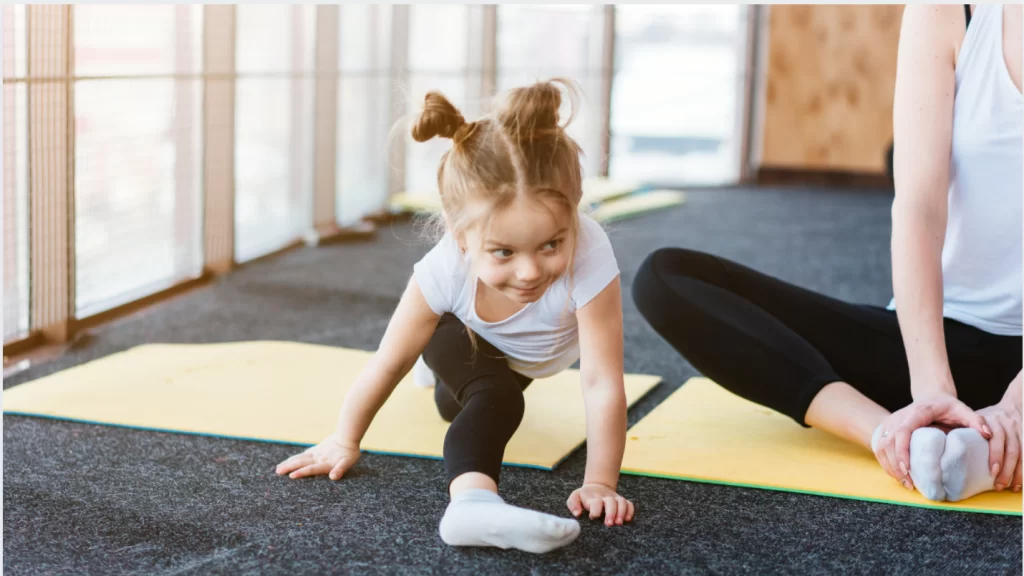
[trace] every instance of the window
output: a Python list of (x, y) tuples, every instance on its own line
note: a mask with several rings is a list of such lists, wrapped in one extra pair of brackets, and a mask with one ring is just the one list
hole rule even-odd
[(73, 9), (74, 32), (75, 188), (76, 312), (81, 318), (159, 290), (202, 272), (201, 230), (201, 116), (202, 6), (77, 5)]
[(3, 336), (5, 342), (26, 336), (29, 330), (29, 239), (27, 140), (26, 45), (26, 7), (22, 5), (7, 5), (2, 8), (3, 28), (3, 148), (4, 152), (3, 187), (3, 245), (4, 249)]
[[(582, 146), (584, 153), (584, 176), (598, 176), (601, 165), (601, 104), (604, 7), (597, 5), (537, 5), (503, 5), (498, 7), (498, 90), (503, 91), (556, 77), (565, 77), (576, 81), (582, 91), (577, 114), (567, 132)], [(565, 98), (560, 116), (563, 123), (568, 119), (569, 103)]]
[(388, 199), (389, 173), (388, 147), (391, 127), (391, 85), (392, 7), (388, 5), (345, 4), (340, 6), (339, 41), (339, 61), (340, 75), (338, 93), (336, 218), (339, 226), (355, 225), (364, 215), (384, 208)]
[(237, 5), (235, 164), (235, 258), (241, 262), (272, 252), (299, 238), (312, 223), (314, 56), (316, 7), (312, 5), (246, 5)]
[[(482, 85), (481, 70), (469, 70), (470, 61), (471, 7), (464, 5), (421, 5), (410, 6), (409, 41), (409, 85), (398, 95), (408, 100), (411, 119), (421, 110), (424, 97), (428, 91), (440, 91), (459, 109), (470, 118), (479, 110), (479, 90), (469, 86), (471, 82)], [(413, 194), (437, 191), (436, 174), (441, 157), (452, 144), (449, 140), (437, 138), (424, 143), (413, 142), (406, 131), (400, 136), (410, 139), (406, 149), (405, 170), (406, 191)]]
[(610, 176), (626, 180), (680, 184), (720, 184), (738, 181), (742, 99), (740, 95), (744, 81), (746, 27), (747, 7), (734, 5), (624, 5), (616, 7), (616, 57), (611, 109), (611, 143)]

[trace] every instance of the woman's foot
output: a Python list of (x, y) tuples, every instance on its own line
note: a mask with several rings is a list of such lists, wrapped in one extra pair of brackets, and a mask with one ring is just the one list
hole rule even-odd
[(947, 500), (955, 502), (968, 498), (979, 493), (994, 490), (994, 479), (988, 466), (989, 452), (989, 442), (974, 428), (959, 428), (948, 433), (941, 462), (943, 482)]
[(910, 474), (916, 489), (924, 496), (930, 500), (937, 501), (943, 501), (946, 497), (943, 481), (941, 462), (946, 444), (946, 434), (941, 430), (931, 427), (916, 429), (911, 436), (910, 453)]

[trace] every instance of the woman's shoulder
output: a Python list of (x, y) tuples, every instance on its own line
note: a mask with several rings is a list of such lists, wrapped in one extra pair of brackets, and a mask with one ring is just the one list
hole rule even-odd
[(905, 7), (902, 18), (900, 40), (901, 44), (906, 43), (923, 44), (941, 50), (949, 49), (954, 59), (963, 41), (967, 28), (964, 4), (910, 4)]

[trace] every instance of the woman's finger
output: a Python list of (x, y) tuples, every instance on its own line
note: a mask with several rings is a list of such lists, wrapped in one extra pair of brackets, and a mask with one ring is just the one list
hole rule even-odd
[(900, 472), (899, 479), (903, 482), (909, 482), (913, 485), (909, 474), (910, 462), (910, 449), (909, 449), (911, 437), (914, 430), (902, 426), (896, 430), (894, 438), (894, 448), (893, 452), (895, 460), (895, 471)]
[(982, 415), (979, 414), (962, 402), (955, 400), (953, 411), (955, 418), (961, 425), (975, 429), (987, 439), (991, 439), (993, 434), (993, 430)]
[(883, 445), (884, 439), (881, 439), (876, 446), (876, 450), (874, 454), (877, 460), (885, 472), (892, 477), (896, 478), (889, 466), (889, 460)]
[(886, 467), (892, 477), (900, 481), (901, 479), (896, 461), (894, 439), (895, 431), (890, 431), (888, 436), (882, 439), (880, 446), (886, 461)]
[[(988, 466), (995, 483), (998, 483), (997, 479), (1005, 466), (1006, 444), (1006, 432), (1003, 427), (997, 422), (993, 422), (991, 439), (988, 441), (990, 454), (989, 455)], [(1003, 486), (1007, 485), (1004, 481)]]
[(1020, 492), (1022, 488), (1022, 459), (1019, 455), (1015, 466), (1015, 470), (1013, 478), (1013, 492)]
[(993, 427), (993, 432), (998, 428), (1005, 431), (1005, 448), (1004, 457), (1002, 463), (1002, 469), (996, 479), (996, 484), (997, 490), (1001, 490), (1011, 485), (1017, 462), (1021, 453), (1020, 439), (1012, 431), (1013, 425), (1009, 422), (1004, 421)]

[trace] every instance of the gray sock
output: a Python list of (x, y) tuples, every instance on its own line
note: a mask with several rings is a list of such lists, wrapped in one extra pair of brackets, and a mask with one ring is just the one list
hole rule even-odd
[(439, 529), (443, 542), (453, 546), (490, 546), (504, 549), (513, 548), (534, 553), (544, 553), (564, 546), (575, 540), (579, 534), (580, 527), (577, 521), (509, 505), (496, 494), (485, 489), (470, 489), (454, 495), (441, 521)]
[(977, 430), (970, 428), (961, 428), (950, 431), (947, 437), (941, 463), (944, 487), (947, 501), (960, 501), (982, 492), (994, 490), (994, 478), (989, 467), (989, 443)]

